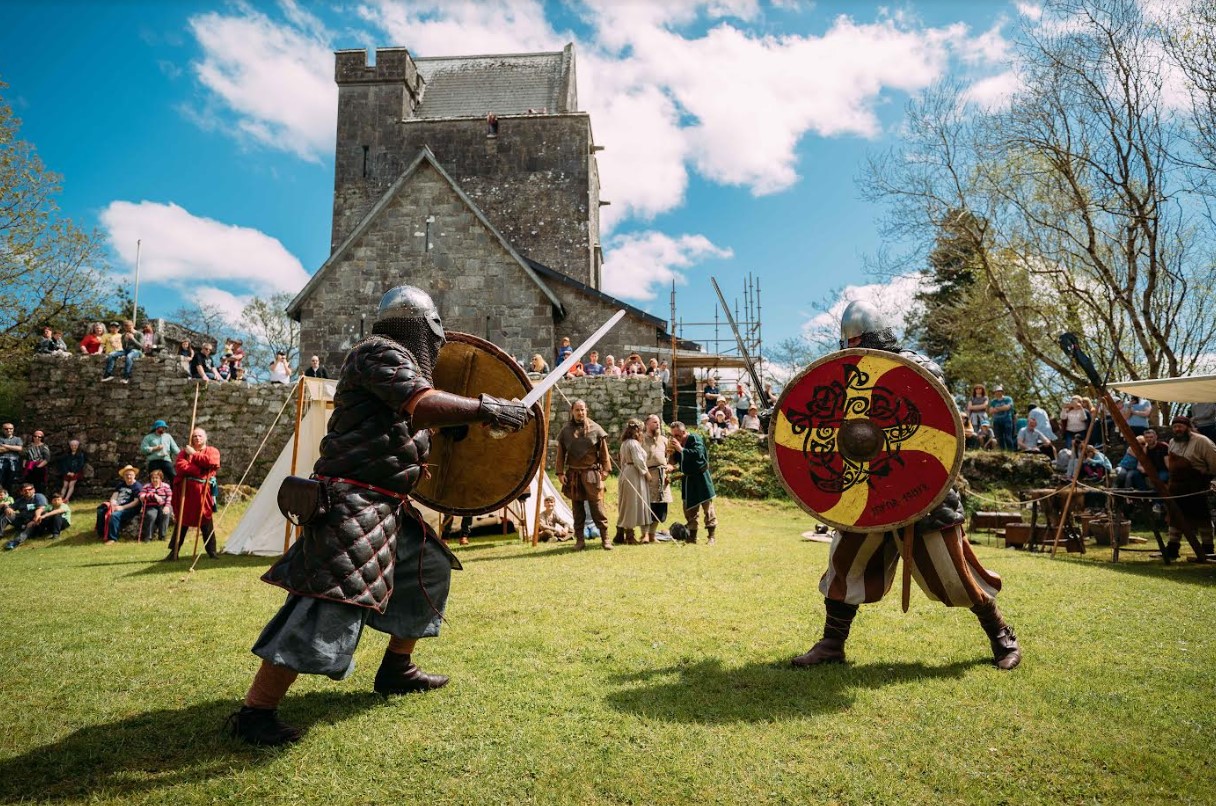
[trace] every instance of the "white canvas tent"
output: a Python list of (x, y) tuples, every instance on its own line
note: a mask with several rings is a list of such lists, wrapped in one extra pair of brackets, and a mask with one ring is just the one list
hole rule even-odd
[(1176, 403), (1199, 403), (1216, 402), (1216, 375), (1206, 375), (1136, 381), (1128, 381), (1111, 384), (1111, 386), (1121, 392), (1152, 400)]
[[(223, 551), (229, 554), (249, 554), (261, 556), (277, 556), (283, 553), (287, 522), (278, 509), (277, 494), (282, 479), (292, 474), (292, 458), (295, 451), (295, 475), (308, 475), (319, 454), (319, 445), (326, 433), (328, 420), (333, 408), (333, 396), (336, 381), (304, 378), (304, 402), (299, 424), (298, 448), (294, 439), (285, 445), (241, 520), (225, 544)], [(509, 506), (508, 513), (522, 534), (532, 536), (537, 516), (536, 497), (538, 488), (543, 485), (544, 495), (555, 495), (559, 516), (568, 524), (572, 523), (572, 512), (542, 468), (529, 486), (530, 496)], [(429, 524), (439, 532), (443, 515), (415, 504)]]

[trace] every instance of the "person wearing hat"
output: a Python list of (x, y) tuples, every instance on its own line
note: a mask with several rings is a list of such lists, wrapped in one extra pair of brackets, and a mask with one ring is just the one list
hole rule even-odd
[[(1169, 443), (1166, 464), (1169, 474), (1167, 487), (1177, 506), (1174, 511), (1180, 514), (1185, 524), (1197, 533), (1204, 554), (1211, 556), (1215, 552), (1212, 520), (1207, 500), (1213, 479), (1216, 475), (1216, 446), (1210, 439), (1194, 430), (1191, 419), (1183, 415), (1176, 415), (1171, 422), (1173, 436)], [(1175, 523), (1172, 514), (1168, 531), (1169, 539), (1163, 556), (1167, 559), (1177, 559), (1179, 555), (1184, 523)]]
[(118, 541), (122, 528), (139, 513), (141, 504), (140, 495), (142, 484), (137, 481), (138, 471), (134, 466), (126, 465), (118, 471), (120, 480), (108, 501), (97, 506), (96, 533), (106, 546)]
[(1016, 450), (1014, 407), (1014, 400), (1006, 394), (1002, 384), (998, 383), (993, 387), (988, 408), (991, 425), (1000, 449), (1011, 451)]
[(146, 471), (150, 472), (155, 469), (161, 470), (166, 481), (172, 485), (174, 478), (174, 460), (180, 450), (175, 440), (168, 432), (168, 423), (162, 419), (158, 419), (153, 424), (151, 430), (142, 440), (140, 446), (140, 453), (145, 457)]

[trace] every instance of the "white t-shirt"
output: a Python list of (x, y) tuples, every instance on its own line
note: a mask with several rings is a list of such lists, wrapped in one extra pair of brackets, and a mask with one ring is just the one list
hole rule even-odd
[(269, 382), (275, 383), (286, 384), (290, 383), (291, 375), (290, 368), (286, 361), (276, 361), (271, 365)]

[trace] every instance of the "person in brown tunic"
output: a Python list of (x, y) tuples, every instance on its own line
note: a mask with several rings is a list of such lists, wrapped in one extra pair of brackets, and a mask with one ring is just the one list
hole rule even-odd
[[(1168, 473), (1168, 490), (1175, 499), (1177, 510), (1185, 521), (1198, 535), (1203, 553), (1210, 556), (1215, 552), (1212, 518), (1207, 499), (1216, 470), (1216, 447), (1211, 440), (1195, 431), (1189, 417), (1177, 414), (1170, 423), (1173, 433), (1166, 457)], [(1164, 555), (1168, 559), (1178, 559), (1183, 532), (1182, 523), (1175, 523), (1172, 518), (1168, 528), (1169, 538)]]
[(608, 531), (607, 517), (603, 509), (604, 483), (612, 466), (609, 451), (607, 434), (604, 429), (589, 418), (585, 401), (579, 399), (571, 405), (571, 419), (559, 433), (555, 468), (564, 494), (571, 499), (577, 550), (585, 549), (586, 510), (590, 509), (592, 519), (599, 531), (603, 549), (612, 550), (612, 543)]

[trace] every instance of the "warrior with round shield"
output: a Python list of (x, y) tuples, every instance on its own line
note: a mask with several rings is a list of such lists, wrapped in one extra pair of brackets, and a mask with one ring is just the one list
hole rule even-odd
[(390, 641), (374, 680), (374, 690), (385, 695), (427, 691), (447, 684), (448, 677), (424, 672), (410, 658), (419, 638), (438, 635), (453, 568), (461, 568), (458, 560), (426, 525), (407, 497), (425, 472), (433, 429), (479, 423), (512, 432), (525, 427), (533, 413), (518, 403), (483, 394), (475, 399), (434, 389), (431, 376), (446, 335), (437, 309), (427, 292), (407, 285), (391, 289), (381, 300), (372, 335), (357, 343), (346, 356), (334, 394), (334, 409), (310, 480), (288, 478), (280, 492), (280, 507), (303, 523), (303, 535), (262, 578), (290, 592), (285, 604), (265, 628), (252, 649), (263, 661), (241, 707), (230, 720), (233, 734), (251, 744), (274, 745), (297, 741), (302, 732), (278, 720), (277, 706), (300, 672), (344, 679), (354, 671), (353, 656), (365, 626), (389, 634)]
[(819, 588), (825, 600), (826, 616), (821, 640), (791, 662), (798, 668), (846, 661), (845, 643), (860, 605), (879, 601), (891, 589), (899, 557), (904, 554), (904, 607), (911, 577), (929, 598), (950, 607), (967, 607), (976, 614), (990, 642), (995, 666), (1006, 671), (1018, 665), (1022, 655), (1014, 632), (1005, 622), (995, 602), (1002, 580), (979, 563), (963, 531), (964, 511), (954, 486), (962, 451), (961, 420), (944, 385), (942, 370), (927, 357), (901, 348), (873, 305), (857, 300), (845, 308), (841, 324), (841, 352), (818, 360), (787, 385), (772, 415), (770, 451), (781, 480), (802, 506), (836, 528)]

